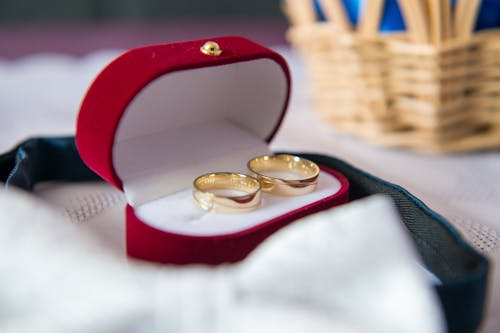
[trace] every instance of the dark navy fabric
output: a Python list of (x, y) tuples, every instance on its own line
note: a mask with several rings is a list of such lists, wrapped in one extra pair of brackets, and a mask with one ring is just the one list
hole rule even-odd
[[(442, 283), (435, 287), (442, 304), (450, 332), (474, 332), (478, 327), (482, 318), (485, 299), (489, 264), (486, 258), (469, 246), (446, 220), (427, 207), (419, 200), (402, 188), (371, 175), (340, 160), (329, 156), (314, 154), (301, 154), (299, 155), (343, 173), (350, 181), (350, 200), (354, 200), (378, 193), (389, 195), (394, 201), (405, 225), (411, 235), (427, 269), (436, 275)], [(37, 182), (58, 180), (75, 182), (82, 181), (93, 181), (101, 179), (87, 168), (79, 157), (73, 136), (59, 138), (35, 138), (27, 140), (14, 149), (0, 156), (0, 180), (8, 186), (14, 186), (31, 191)]]
[(73, 137), (64, 137), (62, 138), (32, 138), (22, 143), (12, 150), (0, 156), (0, 181), (4, 182), (6, 186), (15, 186), (26, 190), (31, 191), (37, 182), (56, 180), (67, 181), (87, 181), (100, 179), (97, 175), (90, 170), (86, 166), (82, 161), (77, 151), (74, 139)]

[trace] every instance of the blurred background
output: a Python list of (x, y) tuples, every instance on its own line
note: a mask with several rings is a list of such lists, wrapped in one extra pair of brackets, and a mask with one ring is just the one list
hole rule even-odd
[(60, 52), (78, 55), (85, 54), (99, 48), (113, 48), (124, 49), (142, 45), (211, 37), (221, 35), (242, 35), (268, 46), (285, 43), (284, 35), (287, 23), (280, 10), (280, 1), (259, 0), (243, 1), (215, 0), (211, 1), (191, 0), (176, 1), (154, 0), (74, 0), (70, 1), (58, 0), (0, 0), (0, 57), (11, 58), (33, 53), (48, 52)]

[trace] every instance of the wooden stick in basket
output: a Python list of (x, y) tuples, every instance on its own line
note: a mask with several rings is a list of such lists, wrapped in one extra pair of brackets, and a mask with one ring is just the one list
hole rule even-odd
[(423, 44), (428, 43), (429, 39), (427, 17), (425, 13), (424, 7), (424, 3), (420, 0), (398, 0), (399, 4), (404, 16), (407, 29), (413, 42)]
[(431, 40), (434, 45), (440, 45), (443, 40), (443, 2), (440, 0), (427, 0), (427, 5), (429, 13), (430, 32), (430, 36)]
[(365, 6), (363, 14), (359, 24), (359, 33), (362, 37), (366, 37), (368, 38), (377, 36), (384, 7), (385, 0), (365, 0)]
[(304, 25), (311, 24), (316, 22), (316, 16), (314, 8), (311, 0), (287, 0), (282, 2), (282, 9), (292, 24), (293, 25)]
[(346, 10), (341, 0), (319, 0), (319, 3), (322, 9), (324, 14), (327, 19), (335, 22), (338, 27), (339, 31), (344, 32), (348, 32), (352, 30), (352, 27), (349, 19), (347, 15)]
[(454, 29), (455, 37), (459, 40), (465, 41), (471, 38), (473, 32), (481, 2), (481, 0), (459, 0), (456, 5), (454, 19)]
[(442, 35), (443, 41), (445, 41), (451, 39), (453, 35), (452, 30), (452, 19), (451, 4), (450, 0), (437, 0), (441, 2), (442, 25)]

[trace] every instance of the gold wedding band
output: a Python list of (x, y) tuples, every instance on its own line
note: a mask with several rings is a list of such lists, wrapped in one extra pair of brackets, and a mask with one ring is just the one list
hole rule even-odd
[(252, 159), (246, 164), (249, 170), (260, 182), (262, 186), (262, 190), (272, 194), (284, 196), (293, 196), (302, 195), (313, 192), (317, 186), (319, 171), (318, 165), (313, 162), (306, 159), (291, 155), (283, 154), (279, 155), (270, 155), (260, 156)]
[(242, 174), (226, 172), (220, 172), (202, 175), (195, 179), (193, 183), (193, 199), (203, 209), (220, 213), (236, 213), (254, 210), (259, 206), (261, 199), (261, 191), (262, 187), (260, 183), (256, 178)]

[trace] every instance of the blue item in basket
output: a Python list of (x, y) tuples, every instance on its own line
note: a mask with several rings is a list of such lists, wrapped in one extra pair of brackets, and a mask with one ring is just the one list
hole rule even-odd
[[(406, 28), (402, 14), (398, 4), (396, 0), (389, 0), (385, 2), (381, 23), (380, 26), (380, 31), (404, 31)], [(352, 1), (348, 0), (346, 1)]]
[[(346, 11), (347, 14), (350, 21), (353, 26), (357, 25), (358, 21), (359, 5), (360, 5), (359, 0), (351, 1), (347, 0), (343, 0)], [(323, 12), (321, 7), (320, 0), (313, 0), (314, 7), (318, 20), (322, 21), (326, 21), (326, 18)]]
[[(476, 26), (476, 30), (480, 30), (499, 27), (500, 25), (500, 0), (483, 0), (479, 12)], [(454, 3), (457, 0), (453, 0)]]
[[(401, 12), (398, 5), (397, 0), (387, 0), (385, 3), (382, 19), (380, 27), (380, 31), (398, 31), (405, 30), (405, 26)], [(363, 0), (343, 0), (346, 11), (352, 25), (354, 26), (358, 25), (360, 8), (363, 6)], [(327, 21), (321, 7), (320, 0), (313, 0), (315, 10), (317, 16), (320, 21)]]
[[(478, 14), (475, 29), (476, 31), (481, 30), (495, 28), (500, 26), (500, 0), (482, 0)], [(458, 0), (451, 0), (452, 6), (456, 4)]]
[[(481, 30), (500, 27), (500, 0), (483, 0), (481, 4), (477, 19), (475, 30)], [(397, 0), (387, 0), (385, 3), (380, 27), (380, 31), (401, 31), (406, 29), (403, 17)], [(370, 1), (368, 0), (343, 0), (346, 11), (352, 25), (355, 26), (358, 24), (360, 13), (364, 5), (364, 1)], [(319, 0), (313, 0), (314, 7), (318, 18), (321, 22), (326, 20)], [(456, 4), (457, 0), (451, 0), (452, 7)]]

